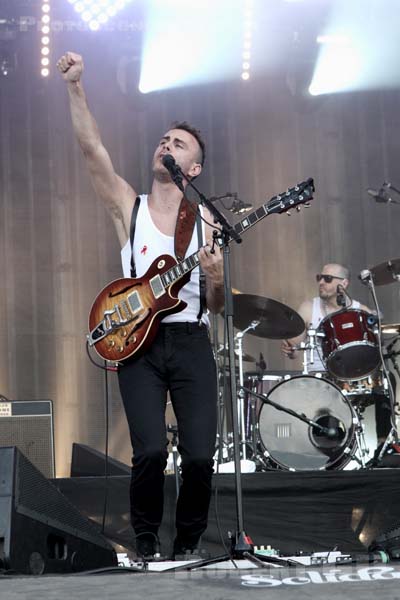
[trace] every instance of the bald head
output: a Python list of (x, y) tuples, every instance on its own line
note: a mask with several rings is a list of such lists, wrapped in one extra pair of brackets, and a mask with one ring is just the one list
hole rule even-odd
[(347, 266), (336, 263), (329, 263), (325, 265), (324, 266), (321, 272), (325, 274), (330, 274), (339, 277), (344, 278), (350, 281), (350, 270)]

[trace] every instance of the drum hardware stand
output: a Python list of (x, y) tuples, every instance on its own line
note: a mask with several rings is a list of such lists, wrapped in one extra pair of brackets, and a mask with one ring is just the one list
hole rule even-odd
[(360, 457), (358, 457), (355, 452), (352, 457), (363, 469), (366, 467), (366, 462), (365, 457), (369, 455), (369, 449), (366, 444), (364, 432), (365, 428), (363, 422), (364, 419), (361, 412), (354, 406), (355, 418), (353, 422), (355, 425), (355, 436), (356, 444), (360, 454)]
[[(220, 375), (220, 371), (218, 359), (219, 344), (218, 335), (218, 326), (217, 315), (213, 314), (211, 322), (212, 324), (212, 339), (214, 356), (217, 366), (217, 397), (218, 401), (217, 418), (217, 435), (221, 441), (223, 438), (223, 426), (225, 410), (223, 394), (223, 386), (221, 386)], [(218, 463), (222, 461), (222, 453), (223, 449), (221, 443), (219, 446), (218, 459)]]
[[(299, 350), (303, 352), (303, 360), (302, 364), (303, 366), (302, 375), (308, 375), (309, 373), (308, 364), (313, 365), (314, 363), (314, 351), (317, 347), (316, 341), (315, 341), (317, 337), (324, 337), (324, 334), (318, 334), (315, 329), (309, 328), (307, 331), (307, 342), (301, 342), (300, 344), (293, 346), (293, 350)], [(308, 351), (310, 351), (310, 357), (308, 361), (307, 354)]]
[(382, 338), (382, 331), (381, 314), (375, 288), (373, 277), (371, 271), (367, 270), (363, 270), (360, 274), (360, 278), (363, 283), (367, 284), (371, 292), (376, 310), (378, 331), (377, 332), (378, 344), (381, 361), (382, 369), (388, 383), (388, 388), (391, 411), (391, 429), (382, 447), (376, 460), (376, 466), (380, 463), (388, 446), (393, 442), (397, 442), (399, 439), (396, 425), (395, 402), (394, 392), (393, 388), (383, 355)]
[(167, 426), (167, 432), (172, 433), (172, 437), (171, 441), (173, 461), (175, 481), (176, 493), (176, 500), (178, 499), (179, 493), (180, 484), (178, 464), (178, 449), (177, 445), (178, 437), (178, 426), (169, 424)]
[(235, 347), (235, 351), (238, 357), (239, 367), (239, 384), (238, 407), (239, 429), (241, 433), (241, 437), (242, 455), (243, 459), (247, 460), (247, 447), (246, 432), (244, 408), (244, 402), (245, 394), (243, 384), (244, 386), (243, 369), (243, 337), (248, 331), (253, 330), (259, 325), (260, 321), (253, 320), (247, 328), (242, 331), (237, 333), (235, 337), (236, 342)]

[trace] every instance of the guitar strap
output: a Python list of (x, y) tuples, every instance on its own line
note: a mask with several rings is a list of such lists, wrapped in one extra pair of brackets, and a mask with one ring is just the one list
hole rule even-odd
[[(203, 246), (204, 242), (203, 237), (201, 216), (200, 215), (200, 209), (194, 210), (190, 207), (190, 202), (183, 196), (179, 209), (174, 238), (174, 251), (178, 262), (182, 262), (184, 259), (191, 240), (196, 222), (199, 247)], [(133, 248), (136, 223), (140, 202), (140, 197), (138, 196), (135, 201), (131, 216), (130, 229), (131, 261), (131, 277), (136, 278), (136, 268), (133, 253)], [(205, 283), (205, 276), (199, 264), (200, 274), (199, 281), (200, 309), (197, 317), (200, 322), (206, 304)]]
[(140, 196), (137, 196), (135, 202), (132, 212), (130, 226), (130, 235), (131, 257), (131, 266), (130, 264), (131, 276), (132, 278), (136, 278), (136, 266), (134, 261), (133, 248), (134, 239), (136, 224), (137, 216), (140, 204)]

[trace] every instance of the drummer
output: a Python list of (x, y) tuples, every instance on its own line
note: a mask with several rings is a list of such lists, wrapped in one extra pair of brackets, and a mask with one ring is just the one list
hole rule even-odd
[[(305, 340), (309, 329), (317, 329), (323, 319), (327, 316), (344, 308), (350, 308), (363, 310), (369, 313), (374, 312), (356, 300), (352, 299), (347, 291), (350, 281), (350, 272), (349, 268), (343, 265), (335, 263), (330, 263), (325, 265), (320, 273), (316, 275), (316, 280), (318, 284), (318, 296), (303, 302), (299, 307), (298, 312), (305, 322), (305, 331), (298, 337), (283, 341), (281, 348), (283, 353), (291, 359), (297, 358), (297, 353), (295, 347)], [(310, 365), (312, 371), (324, 371), (325, 367), (320, 358), (320, 351), (314, 352), (314, 360), (312, 365)]]
[[(320, 273), (315, 276), (318, 284), (318, 296), (303, 302), (298, 310), (305, 323), (305, 331), (298, 337), (283, 341), (281, 347), (283, 354), (292, 359), (296, 359), (298, 352), (295, 347), (305, 340), (309, 329), (316, 330), (325, 317), (344, 308), (359, 309), (371, 314), (372, 310), (351, 297), (347, 290), (350, 282), (350, 270), (346, 266), (335, 263), (325, 264)], [(376, 398), (375, 407), (376, 431), (378, 443), (383, 443), (391, 428), (390, 417), (390, 406), (386, 396)], [(310, 371), (322, 373), (326, 370), (321, 358), (320, 344), (318, 344), (313, 357), (313, 364), (310, 364)], [(396, 382), (392, 381), (392, 386)]]

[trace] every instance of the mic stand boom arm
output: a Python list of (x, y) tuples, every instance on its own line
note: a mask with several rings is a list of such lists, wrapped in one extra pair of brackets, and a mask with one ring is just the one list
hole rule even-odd
[(236, 380), (234, 346), (233, 307), (233, 301), (230, 271), (230, 251), (229, 242), (230, 238), (238, 243), (242, 243), (241, 237), (228, 222), (222, 213), (203, 195), (186, 175), (177, 166), (182, 176), (199, 197), (202, 204), (207, 207), (214, 218), (215, 222), (221, 225), (222, 242), (223, 248), (225, 305), (225, 317), (227, 325), (227, 340), (229, 356), (230, 390), (230, 402), (232, 414), (233, 443), (234, 447), (235, 482), (236, 502), (237, 529), (232, 540), (232, 550), (234, 557), (242, 557), (245, 552), (252, 551), (253, 547), (252, 541), (246, 534), (244, 530), (243, 501), (241, 479), (240, 446)]
[(272, 406), (276, 409), (284, 412), (302, 421), (328, 435), (328, 437), (334, 433), (335, 429), (326, 427), (319, 424), (318, 422), (314, 421), (303, 414), (301, 414), (291, 409), (278, 404), (273, 401), (266, 396), (255, 392), (247, 388), (241, 388), (247, 392), (259, 399), (264, 403)]

